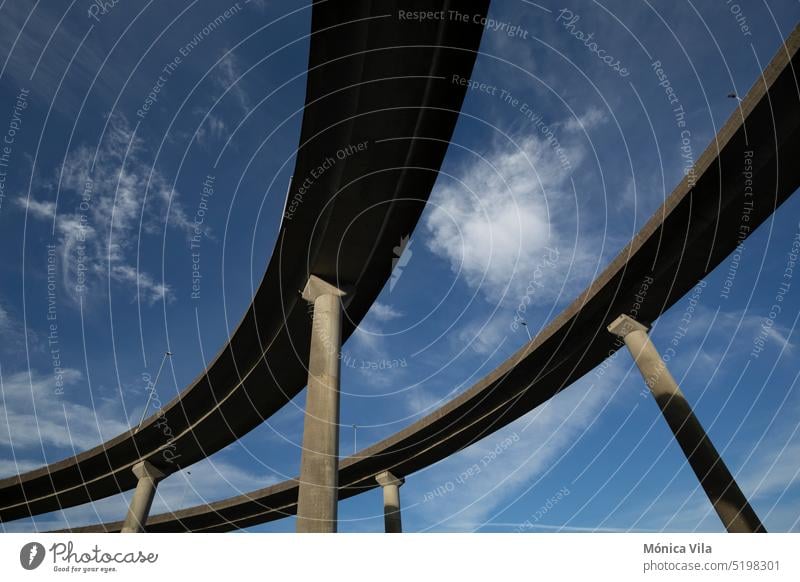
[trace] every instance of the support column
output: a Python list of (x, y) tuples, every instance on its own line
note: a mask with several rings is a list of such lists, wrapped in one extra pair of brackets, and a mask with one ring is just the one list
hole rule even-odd
[(133, 466), (132, 471), (138, 480), (121, 533), (140, 533), (144, 531), (146, 523), (153, 500), (158, 482), (167, 476), (147, 461), (143, 461)]
[(728, 531), (739, 533), (765, 532), (763, 525), (716, 450), (648, 335), (648, 327), (625, 315), (620, 315), (608, 328), (609, 332), (623, 338), (645, 381), (713, 506)]
[(309, 370), (297, 512), (296, 532), (334, 533), (337, 529), (339, 430), (339, 389), (342, 306), (341, 302), (346, 292), (312, 275), (301, 296), (314, 305), (309, 364)]
[(399, 489), (404, 483), (405, 479), (395, 477), (391, 472), (385, 471), (375, 476), (377, 482), (382, 486), (383, 492), (385, 533), (402, 533), (401, 515)]

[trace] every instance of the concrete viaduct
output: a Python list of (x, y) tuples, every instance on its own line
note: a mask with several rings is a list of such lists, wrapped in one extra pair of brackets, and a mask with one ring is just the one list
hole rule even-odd
[[(745, 186), (740, 167), (746, 151), (753, 160), (753, 182), (758, 185), (757, 200), (747, 218), (751, 232), (764, 221), (800, 186), (800, 166), (793, 161), (800, 148), (800, 88), (798, 81), (800, 29), (795, 29), (697, 162), (692, 183), (686, 177), (628, 245), (591, 285), (527, 345), (464, 393), (402, 431), (348, 458), (328, 464), (313, 456), (304, 456), (300, 477), (233, 498), (150, 517), (141, 529), (150, 532), (189, 531), (230, 531), (298, 514), (298, 531), (335, 531), (337, 501), (382, 486), (386, 532), (401, 531), (400, 485), (414, 473), (460, 451), (540, 405), (591, 370), (622, 346), (629, 349), (648, 387), (726, 529), (731, 532), (764, 532), (764, 527), (736, 483), (647, 334), (648, 325), (678, 301), (734, 250), (740, 241)], [(327, 338), (334, 338), (350, 290), (311, 278), (304, 296), (313, 303)], [(331, 356), (339, 350), (312, 334), (309, 390), (338, 393), (338, 365)], [(338, 459), (334, 432), (322, 430), (307, 418), (303, 443), (329, 461)], [(319, 394), (315, 414), (332, 422), (338, 413), (337, 403)], [(74, 532), (116, 532), (130, 526), (127, 521), (73, 528)], [(635, 297), (644, 279), (653, 279), (645, 298)]]
[[(250, 308), (210, 365), (177, 397), (141, 425), (83, 453), (0, 482), (0, 521), (7, 521), (71, 507), (129, 490), (137, 486), (136, 467), (149, 467), (166, 476), (221, 450), (261, 424), (306, 387), (311, 326), (308, 304), (301, 295), (310, 277), (346, 282), (358, 291), (350, 295), (341, 319), (342, 340), (350, 336), (390, 277), (395, 247), (412, 232), (429, 196), (461, 109), (466, 87), (449, 82), (452, 74), (470, 78), (483, 30), (480, 23), (447, 20), (419, 22), (398, 19), (399, 10), (446, 9), (450, 1), (324, 1), (313, 5), (306, 100), (301, 110), (302, 124), (293, 177), (276, 246)], [(471, 1), (469, 10), (479, 17), (487, 14), (488, 0)]]
[[(411, 426), (341, 462), (338, 449), (339, 351), (390, 276), (392, 249), (416, 224), (436, 177), (464, 97), (464, 86), (447, 82), (448, 75), (470, 76), (482, 31), (473, 21), (397, 22), (397, 10), (430, 9), (430, 1), (320, 3), (314, 6), (306, 103), (294, 177), (276, 247), (249, 311), (211, 366), (175, 400), (141, 426), (83, 454), (0, 482), (0, 520), (4, 522), (95, 500), (136, 487), (125, 521), (78, 528), (71, 531), (226, 531), (296, 514), (299, 532), (336, 532), (338, 500), (382, 486), (386, 532), (401, 532), (400, 485), (414, 473), (480, 440), (564, 390), (623, 345), (631, 351), (646, 383), (725, 527), (732, 532), (765, 531), (648, 337), (648, 326), (733, 252), (739, 242), (744, 186), (740, 170), (745, 151), (752, 152), (754, 181), (758, 186), (757, 200), (749, 217), (751, 232), (800, 186), (800, 168), (794, 159), (800, 148), (800, 91), (796, 77), (800, 31), (794, 31), (695, 165), (691, 183), (685, 178), (643, 228), (596, 280), (536, 337), (470, 389)], [(158, 483), (171, 473), (210, 455), (247, 433), (298, 393), (307, 382), (308, 392), (300, 478), (227, 500), (162, 515), (148, 516)], [(309, 185), (305, 177), (339, 150), (350, 152)], [(156, 423), (166, 417), (176, 437), (167, 441)], [(644, 278), (654, 280), (643, 300), (634, 298)], [(474, 13), (485, 16), (489, 1), (469, 4)], [(165, 450), (178, 450), (169, 463)]]

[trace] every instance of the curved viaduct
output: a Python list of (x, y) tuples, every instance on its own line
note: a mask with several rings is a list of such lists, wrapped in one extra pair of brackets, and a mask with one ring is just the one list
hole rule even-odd
[[(310, 275), (346, 280), (357, 289), (345, 309), (342, 338), (353, 332), (390, 276), (395, 247), (414, 229), (433, 185), (453, 131), (466, 89), (449, 81), (456, 74), (469, 79), (482, 35), (482, 24), (445, 20), (422, 22), (400, 18), (399, 11), (450, 9), (450, 0), (383, 0), (379, 1), (329, 1), (313, 5), (306, 100), (295, 168), (278, 239), (263, 279), (245, 316), (211, 364), (181, 394), (141, 426), (76, 456), (0, 481), (0, 521), (7, 521), (70, 507), (128, 490), (138, 485), (131, 468), (145, 460), (164, 475), (186, 467), (229, 445), (268, 418), (306, 386), (310, 328), (309, 306), (299, 295)], [(489, 0), (480, 0), (458, 10), (485, 16)], [(394, 140), (413, 135), (423, 140)], [(166, 424), (174, 437), (169, 439), (163, 428)]]
[[(800, 86), (798, 82), (800, 29), (796, 28), (694, 166), (694, 185), (684, 178), (657, 212), (588, 289), (523, 348), (470, 389), (427, 416), (398, 433), (340, 462), (339, 500), (377, 487), (376, 476), (387, 470), (401, 479), (461, 450), (529, 412), (597, 366), (622, 345), (606, 329), (619, 314), (629, 314), (648, 325), (678, 301), (734, 250), (741, 240), (765, 220), (800, 186), (800, 166), (795, 159), (800, 147)], [(292, 480), (225, 500), (149, 517), (147, 532), (226, 531), (252, 526), (296, 513), (299, 482)], [(742, 170), (745, 152), (752, 152), (753, 180), (756, 192), (752, 209), (743, 220), (746, 197)], [(119, 532), (122, 521), (71, 529), (75, 532)], [(635, 298), (644, 280), (653, 279), (642, 302)]]

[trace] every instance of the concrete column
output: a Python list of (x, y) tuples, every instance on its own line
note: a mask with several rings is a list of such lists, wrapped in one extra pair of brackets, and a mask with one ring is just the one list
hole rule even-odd
[(404, 484), (405, 480), (394, 476), (391, 472), (385, 471), (375, 476), (377, 483), (382, 486), (383, 494), (385, 533), (402, 533), (400, 501), (399, 488)]
[(621, 315), (608, 327), (609, 331), (623, 339), (635, 361), (645, 381), (713, 506), (728, 531), (742, 533), (765, 532), (763, 525), (716, 450), (648, 335), (648, 327), (625, 315)]
[(140, 533), (144, 530), (158, 482), (167, 476), (147, 461), (143, 461), (133, 466), (132, 470), (138, 481), (130, 506), (121, 531), (123, 533)]
[(298, 499), (296, 532), (335, 533), (337, 528), (339, 431), (340, 365), (342, 299), (347, 293), (315, 276), (311, 276), (301, 296), (314, 305), (309, 364), (308, 385)]

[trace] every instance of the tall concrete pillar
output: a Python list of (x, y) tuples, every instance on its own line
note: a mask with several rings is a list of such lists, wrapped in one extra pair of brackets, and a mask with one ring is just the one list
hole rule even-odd
[(648, 327), (625, 315), (621, 315), (608, 327), (609, 331), (623, 339), (636, 363), (645, 381), (713, 506), (728, 531), (740, 533), (765, 532), (763, 525), (716, 450), (648, 335)]
[(305, 300), (313, 303), (313, 319), (310, 349), (307, 399), (305, 414), (296, 528), (297, 532), (335, 533), (337, 528), (339, 431), (340, 365), (342, 299), (347, 293), (315, 276), (311, 276), (302, 295)]
[(401, 513), (400, 504), (399, 487), (405, 483), (404, 479), (395, 477), (391, 472), (386, 471), (376, 475), (376, 480), (381, 486), (383, 490), (385, 533), (402, 533)]
[(132, 471), (138, 480), (121, 532), (126, 533), (140, 533), (144, 531), (146, 523), (153, 500), (158, 482), (164, 478), (165, 474), (145, 460), (133, 466)]

